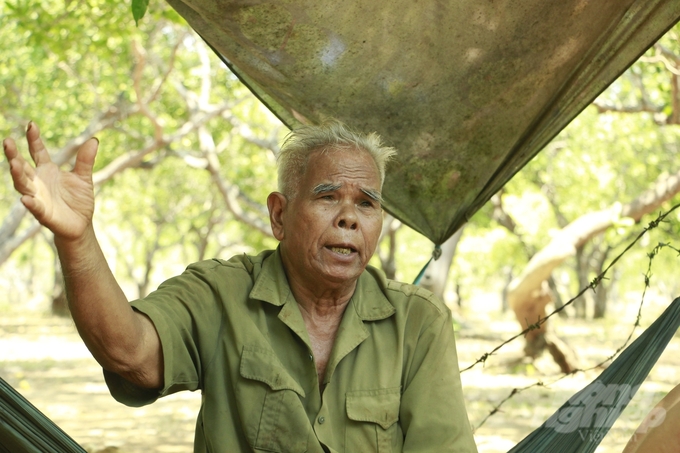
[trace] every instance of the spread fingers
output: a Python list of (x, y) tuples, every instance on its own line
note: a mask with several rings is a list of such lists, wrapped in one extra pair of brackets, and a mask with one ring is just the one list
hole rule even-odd
[(72, 172), (82, 177), (91, 178), (95, 159), (99, 143), (98, 139), (92, 138), (81, 145), (78, 150), (75, 165)]
[(40, 132), (39, 127), (32, 120), (28, 125), (26, 135), (30, 155), (37, 166), (51, 162), (49, 155), (40, 137)]
[(6, 138), (8, 139), (3, 140), (3, 145), (4, 153), (6, 157), (8, 162), (17, 157), (18, 153), (15, 142), (10, 138)]
[(29, 163), (19, 156), (18, 155), (10, 160), (10, 171), (14, 184), (16, 190), (23, 195), (33, 196), (36, 192), (36, 188), (33, 181), (35, 177), (35, 170)]

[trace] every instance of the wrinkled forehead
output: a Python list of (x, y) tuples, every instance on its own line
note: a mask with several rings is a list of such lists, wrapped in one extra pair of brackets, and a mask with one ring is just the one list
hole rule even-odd
[(326, 148), (313, 151), (309, 156), (303, 178), (309, 183), (316, 185), (324, 183), (338, 183), (344, 179), (360, 181), (364, 184), (369, 184), (371, 189), (380, 190), (380, 173), (377, 165), (372, 155), (368, 152), (360, 148)]

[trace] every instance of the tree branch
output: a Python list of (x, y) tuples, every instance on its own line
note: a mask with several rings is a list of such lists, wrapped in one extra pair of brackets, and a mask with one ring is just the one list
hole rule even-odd
[(132, 75), (133, 81), (133, 86), (136, 96), (136, 104), (141, 114), (149, 119), (154, 129), (154, 142), (158, 143), (162, 141), (163, 135), (163, 129), (156, 116), (149, 110), (147, 101), (144, 101), (144, 97), (142, 91), (142, 83), (141, 81), (144, 68), (146, 65), (146, 52), (144, 48), (135, 41), (132, 41), (132, 51), (135, 58), (135, 64)]
[(199, 142), (206, 164), (205, 168), (210, 174), (213, 181), (216, 185), (224, 201), (227, 208), (234, 216), (238, 220), (268, 236), (273, 237), (271, 226), (257, 217), (245, 211), (241, 206), (238, 200), (241, 194), (239, 188), (222, 177), (219, 171), (220, 166), (219, 161), (215, 152), (215, 146), (212, 137), (205, 128), (199, 128)]
[[(119, 96), (118, 101), (101, 113), (76, 137), (72, 139), (60, 150), (52, 156), (53, 162), (60, 166), (71, 160), (75, 155), (79, 146), (99, 132), (109, 128), (117, 122), (135, 112), (134, 107), (127, 106), (122, 96)], [(37, 222), (31, 225), (27, 230), (18, 235), (17, 231), (22, 221), (28, 212), (18, 199), (12, 206), (9, 213), (5, 218), (0, 229), (0, 266), (5, 263), (11, 254), (24, 242), (33, 237), (40, 227)]]
[[(18, 235), (13, 235), (4, 240), (0, 240), (1, 245), (0, 250), (0, 265), (6, 261), (17, 248), (40, 232), (41, 226), (37, 221), (33, 220), (30, 226), (22, 231), (22, 233)], [(23, 205), (21, 205), (22, 209)]]
[(601, 233), (611, 226), (620, 218), (630, 218), (637, 222), (645, 215), (654, 211), (680, 191), (680, 171), (672, 175), (660, 175), (652, 187), (626, 205), (615, 204), (609, 209), (588, 213), (578, 218), (554, 235), (549, 244), (533, 256), (520, 275), (509, 286), (508, 298), (511, 305), (520, 303), (533, 292), (539, 291), (542, 284), (550, 275), (556, 266), (575, 254), (576, 249), (596, 235)]

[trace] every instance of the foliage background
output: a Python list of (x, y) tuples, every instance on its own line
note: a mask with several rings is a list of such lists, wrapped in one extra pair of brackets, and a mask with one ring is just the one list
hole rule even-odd
[[(157, 1), (136, 28), (126, 3), (103, 0), (5, 0), (0, 8), (0, 132), (17, 140), (24, 154), (23, 131), (29, 119), (39, 123), (48, 148), (57, 153), (68, 150), (73, 138), (95, 134), (101, 143), (95, 170), (105, 172), (97, 189), (96, 229), (113, 270), (129, 298), (140, 297), (194, 260), (255, 252), (277, 245), (260, 227), (266, 220), (262, 202), (276, 188), (275, 155), (286, 131), (186, 26), (178, 15)], [(498, 194), (497, 202), (486, 205), (465, 228), (450, 271), (445, 298), (460, 316), (462, 336), (495, 328), (487, 313), (503, 321), (512, 321), (511, 313), (502, 313), (503, 292), (512, 276), (518, 275), (530, 259), (560, 229), (583, 214), (632, 200), (659, 177), (680, 171), (680, 98), (677, 79), (680, 72), (680, 27), (675, 27), (578, 117)], [(0, 265), (0, 312), (40, 313), (49, 309), (51, 298), (59, 292), (59, 274), (49, 232), (35, 229), (29, 216), (23, 216), (13, 237), (28, 236)], [(605, 282), (611, 309), (605, 324), (632, 326), (633, 319), (622, 315), (635, 312), (643, 290), (648, 253), (659, 241), (677, 244), (680, 228), (678, 211), (631, 250)], [(579, 256), (565, 262), (553, 274), (559, 294), (567, 300), (583, 286), (582, 272), (591, 280), (601, 268), (601, 256), (615, 257), (652, 217), (635, 226), (625, 219), (588, 243)], [(396, 230), (396, 279), (412, 281), (431, 254), (432, 244), (404, 225)], [(662, 252), (655, 260), (649, 294), (653, 301), (648, 318), (680, 293), (677, 255)], [(7, 170), (0, 172), (0, 217), (7, 226), (17, 199)], [(499, 209), (514, 221), (514, 231), (502, 225)], [(663, 208), (680, 202), (678, 195)], [(389, 245), (383, 241), (381, 251), (387, 253)], [(532, 373), (527, 366), (516, 372)]]
[[(158, 283), (195, 260), (274, 247), (276, 242), (226, 207), (225, 197), (204, 163), (208, 147), (217, 158), (219, 179), (238, 190), (242, 209), (266, 224), (263, 201), (275, 187), (275, 152), (286, 131), (197, 38), (174, 11), (158, 1), (136, 28), (127, 4), (104, 0), (68, 1), (9, 0), (1, 4), (0, 64), (0, 131), (20, 141), (27, 122), (32, 119), (41, 126), (46, 143), (54, 152), (67, 148), (70, 140), (92, 130), (102, 142), (95, 170), (105, 169), (117, 160), (138, 151), (139, 158), (98, 186), (96, 220), (100, 238), (107, 248), (112, 267), (132, 298), (152, 290)], [(509, 277), (518, 275), (529, 259), (564, 225), (585, 213), (632, 200), (660, 175), (678, 172), (680, 138), (677, 79), (680, 51), (677, 26), (591, 105), (499, 193), (503, 209), (517, 225), (513, 232), (502, 226), (491, 202), (467, 225), (452, 266), (446, 296), (449, 303), (491, 293), (498, 304)], [(20, 307), (52, 296), (56, 262), (48, 233), (41, 231), (22, 244), (5, 263), (1, 284), (7, 297), (1, 303)], [(657, 241), (669, 241), (678, 236), (678, 214), (651, 234), (627, 258), (605, 284), (616, 286), (613, 298), (640, 289), (640, 276), (644, 271), (643, 257)], [(396, 278), (411, 282), (429, 256), (432, 245), (405, 226), (396, 230)], [(623, 221), (589, 243), (583, 251), (585, 259), (595, 260), (599, 252), (614, 256), (641, 227)], [(665, 299), (679, 292), (680, 285), (674, 276), (675, 258), (662, 253), (654, 275), (655, 291)], [(580, 288), (577, 261), (563, 264), (554, 275), (560, 293), (567, 298)], [(0, 183), (0, 218), (6, 218), (16, 200), (7, 171), (2, 173)], [(20, 230), (30, 228), (31, 220), (24, 216)], [(590, 279), (599, 269), (586, 263)], [(187, 125), (202, 120), (202, 125), (186, 132)]]

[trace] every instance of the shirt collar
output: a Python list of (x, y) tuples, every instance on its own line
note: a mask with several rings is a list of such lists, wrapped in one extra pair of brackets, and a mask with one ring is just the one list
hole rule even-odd
[(278, 307), (284, 305), (289, 297), (293, 299), (281, 258), (279, 248), (274, 251), (263, 258), (261, 264), (261, 268), (254, 270), (253, 275), (255, 282), (250, 294), (250, 298), (267, 302)]
[[(386, 279), (383, 273), (369, 265), (359, 278), (355, 292), (352, 298), (351, 304), (359, 317), (364, 321), (373, 321), (387, 318), (397, 311), (385, 295)], [(254, 275), (255, 281), (253, 288), (250, 293), (250, 298), (260, 300), (280, 307), (289, 301), (294, 301), (281, 259), (279, 247), (277, 249), (262, 261), (261, 270)]]
[(385, 295), (387, 284), (386, 278), (383, 272), (371, 266), (367, 266), (366, 270), (362, 273), (357, 283), (356, 289), (352, 298), (352, 302), (357, 313), (360, 318), (365, 321), (373, 321), (387, 318), (396, 312), (395, 308)]

